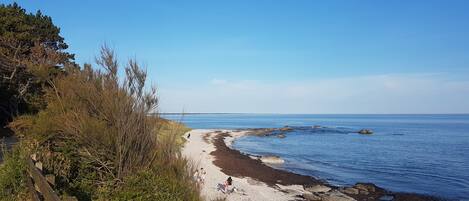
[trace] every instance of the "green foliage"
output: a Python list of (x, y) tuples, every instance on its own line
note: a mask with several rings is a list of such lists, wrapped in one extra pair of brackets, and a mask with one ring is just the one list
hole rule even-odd
[[(41, 11), (37, 11), (35, 14), (27, 13), (25, 9), (21, 8), (18, 4), (14, 3), (10, 5), (0, 5), (0, 31), (0, 35), (4, 42), (13, 41), (20, 46), (20, 51), (17, 55), (27, 55), (31, 53), (31, 48), (37, 43), (43, 44), (45, 46), (54, 50), (63, 50), (68, 48), (68, 45), (64, 42), (64, 38), (59, 35), (60, 29), (54, 25), (50, 17), (42, 14)], [(6, 46), (1, 47), (2, 53), (12, 57), (16, 49)], [(73, 58), (73, 55), (64, 53), (69, 58)]]
[(184, 168), (183, 166), (179, 167), (175, 166), (171, 167), (164, 166), (160, 166), (152, 170), (143, 171), (129, 177), (125, 181), (123, 185), (118, 188), (117, 192), (112, 195), (111, 200), (144, 200), (167, 201), (192, 201), (200, 200), (197, 189), (193, 186), (196, 186), (190, 180), (183, 180), (177, 173), (174, 169)]
[(17, 146), (12, 150), (7, 152), (4, 147), (3, 152), (4, 161), (0, 166), (0, 200), (23, 200), (25, 196), (26, 192), (26, 188), (25, 184), (26, 178), (26, 165), (24, 155)]
[(60, 29), (54, 25), (50, 17), (43, 15), (39, 10), (36, 14), (28, 13), (15, 3), (8, 5), (0, 4), (0, 96), (5, 98), (0, 99), (0, 120), (1, 126), (19, 114), (26, 113), (35, 113), (46, 106), (42, 96), (44, 88), (49, 87), (48, 82), (59, 74), (63, 72), (62, 66), (67, 65), (72, 65), (73, 55), (63, 51), (69, 47), (60, 35)]

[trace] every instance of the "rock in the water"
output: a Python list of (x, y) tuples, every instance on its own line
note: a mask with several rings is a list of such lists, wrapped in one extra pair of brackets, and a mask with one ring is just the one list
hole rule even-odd
[(323, 128), (319, 125), (314, 125), (313, 128), (316, 129)]
[(313, 193), (318, 193), (327, 192), (331, 190), (331, 188), (323, 185), (317, 185), (313, 186), (305, 188), (305, 190)]
[(263, 156), (259, 159), (264, 163), (273, 164), (283, 164), (285, 161), (281, 158), (277, 156)]
[(285, 138), (287, 136), (284, 134), (280, 134), (276, 136), (279, 138)]
[(320, 201), (322, 198), (316, 195), (309, 193), (305, 193), (304, 195), (303, 193), (303, 198), (304, 198), (308, 201)]
[(359, 189), (359, 190), (368, 192), (368, 191), (367, 187), (361, 184), (356, 184), (354, 187), (354, 188)]
[(293, 129), (293, 128), (286, 126), (285, 127), (278, 129), (281, 131), (292, 131)]
[(355, 199), (344, 194), (338, 191), (334, 190), (321, 195), (322, 201), (356, 201)]
[(342, 192), (346, 194), (349, 194), (354, 195), (359, 194), (359, 190), (355, 188), (347, 187), (349, 188), (345, 188)]
[(373, 131), (369, 129), (361, 129), (361, 130), (357, 132), (360, 134), (373, 134)]

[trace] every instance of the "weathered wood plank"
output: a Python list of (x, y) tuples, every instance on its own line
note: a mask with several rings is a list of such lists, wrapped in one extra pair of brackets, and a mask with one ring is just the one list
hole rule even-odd
[(32, 178), (28, 175), (26, 179), (27, 179), (27, 185), (30, 192), (31, 198), (32, 201), (41, 201), (34, 186), (32, 182)]
[(40, 192), (44, 198), (45, 201), (60, 201), (60, 199), (55, 192), (50, 186), (45, 178), (42, 174), (36, 167), (32, 160), (28, 158), (28, 163), (30, 175), (31, 175), (35, 184), (39, 187), (40, 191)]

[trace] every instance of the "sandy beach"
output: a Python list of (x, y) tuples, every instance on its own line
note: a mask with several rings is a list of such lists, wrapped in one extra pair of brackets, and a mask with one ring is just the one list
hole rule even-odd
[[(183, 149), (183, 154), (187, 157), (191, 158), (199, 168), (204, 168), (207, 173), (205, 177), (205, 181), (202, 185), (202, 195), (207, 200), (214, 200), (220, 198), (226, 198), (227, 200), (240, 201), (263, 201), (261, 200), (270, 201), (275, 200), (279, 201), (299, 199), (295, 196), (307, 192), (305, 192), (302, 185), (287, 185), (289, 186), (278, 185), (275, 187), (270, 186), (263, 182), (247, 177), (237, 177), (223, 173), (220, 167), (216, 166), (214, 163), (216, 157), (210, 154), (216, 150), (215, 146), (212, 142), (217, 135), (213, 130), (190, 130), (191, 137), (186, 143)], [(235, 192), (229, 194), (225, 194), (217, 190), (218, 183), (222, 183), (230, 176), (233, 178), (233, 184), (238, 190)], [(230, 132), (232, 136), (224, 138), (228, 146), (232, 140), (243, 135), (245, 132)]]

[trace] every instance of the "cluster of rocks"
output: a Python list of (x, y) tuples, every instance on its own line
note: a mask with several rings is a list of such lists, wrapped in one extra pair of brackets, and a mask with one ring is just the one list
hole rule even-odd
[(309, 201), (355, 201), (355, 199), (338, 190), (339, 189), (333, 189), (327, 186), (323, 185), (315, 185), (310, 187), (306, 187), (305, 190), (309, 192), (308, 193), (304, 193), (302, 197), (306, 200)]
[(375, 193), (376, 191), (376, 187), (372, 184), (357, 183), (357, 184), (351, 187), (349, 187), (341, 188), (340, 191), (347, 194), (351, 195), (355, 195), (359, 194), (364, 195), (368, 195), (371, 193)]
[(292, 127), (286, 126), (285, 127), (279, 128), (262, 128), (248, 129), (249, 132), (248, 133), (249, 135), (264, 136), (275, 136), (279, 138), (285, 138), (287, 132), (290, 132), (294, 130)]
[(357, 132), (360, 134), (373, 134), (373, 131), (369, 129), (362, 129)]
[[(315, 125), (311, 127), (297, 127), (293, 128), (293, 127), (286, 126), (279, 128), (261, 128), (247, 129), (249, 135), (264, 136), (275, 136), (279, 138), (284, 138), (286, 137), (286, 133), (291, 132), (296, 129), (297, 130), (311, 129), (311, 128), (317, 131), (322, 131), (324, 128), (324, 132), (330, 132), (332, 131), (326, 129), (328, 128), (319, 125)], [(358, 131), (354, 131), (351, 133), (356, 133), (365, 135), (369, 135), (374, 133), (373, 130), (369, 129), (362, 129)], [(350, 133), (350, 131), (348, 131), (344, 133)]]
[(293, 131), (293, 128), (289, 127), (290, 126), (286, 126), (278, 129), (280, 130), (278, 131), (286, 132)]
[(388, 194), (382, 189), (370, 183), (358, 183), (353, 186), (337, 188), (333, 187), (329, 187), (324, 185), (317, 185), (304, 188), (309, 193), (304, 193), (302, 197), (308, 201), (344, 201), (367, 200), (371, 200), (390, 201), (394, 200), (394, 196)]

